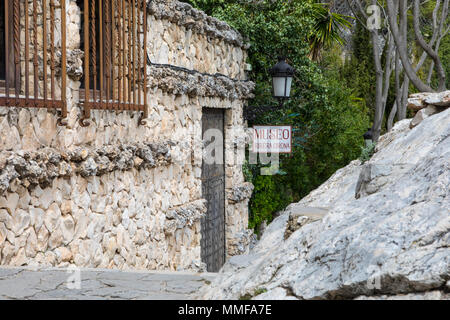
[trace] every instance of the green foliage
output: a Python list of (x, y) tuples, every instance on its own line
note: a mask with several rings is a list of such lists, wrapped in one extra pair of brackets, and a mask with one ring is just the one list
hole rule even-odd
[(264, 293), (268, 292), (269, 291), (265, 288), (259, 288), (255, 290), (254, 296), (257, 296)]
[(439, 49), (439, 55), (442, 59), (442, 63), (446, 71), (446, 85), (447, 89), (450, 88), (450, 33), (445, 37), (444, 37), (441, 43), (441, 45)]
[(287, 205), (292, 202), (292, 198), (288, 194), (288, 190), (282, 186), (283, 176), (276, 176), (278, 175), (268, 176), (259, 175), (254, 178), (253, 183), (255, 185), (254, 194), (250, 202), (251, 211), (250, 212), (249, 227), (253, 228), (257, 231), (260, 224), (265, 221), (271, 222), (273, 213), (283, 209)]
[(265, 288), (259, 288), (255, 290), (253, 294), (248, 293), (239, 297), (239, 300), (251, 300), (252, 298), (264, 293), (266, 293), (268, 290)]
[(239, 297), (239, 300), (244, 300), (242, 301), (249, 300), (250, 300), (254, 297), (250, 294), (248, 293)]
[(212, 16), (217, 9), (218, 7), (223, 8), (226, 4), (233, 3), (233, 2), (237, 3), (239, 1), (221, 0), (186, 0), (182, 2), (186, 2), (189, 3), (193, 6), (202, 10), (207, 14)]
[(352, 25), (351, 25), (350, 21), (353, 17), (341, 15), (330, 11), (329, 4), (318, 3), (314, 5), (313, 16), (315, 23), (310, 38), (310, 57), (316, 61), (320, 59), (322, 50), (324, 46), (330, 46), (336, 43), (342, 46), (345, 41), (341, 36), (343, 29), (350, 29)]
[[(292, 88), (291, 99), (285, 103), (284, 108), (262, 114), (254, 124), (277, 124), (292, 125), (294, 132), (294, 146), (292, 155), (280, 155), (280, 173), (286, 173), (273, 176), (260, 176), (260, 165), (244, 165), (245, 178), (256, 186), (250, 204), (250, 216), (249, 227), (258, 230), (258, 226), (264, 221), (271, 222), (274, 213), (285, 208), (287, 204), (300, 199), (322, 183), (337, 170), (360, 155), (360, 147), (363, 143), (362, 135), (368, 127), (367, 109), (355, 93), (347, 88), (336, 73), (322, 69), (308, 58), (310, 51), (310, 41), (314, 32), (317, 32), (318, 18), (329, 22), (328, 18), (318, 15), (316, 1), (308, 0), (215, 1), (211, 0), (191, 0), (190, 3), (204, 10), (209, 14), (227, 22), (241, 33), (251, 44), (248, 61), (253, 66), (248, 78), (256, 82), (255, 97), (248, 105), (273, 105), (277, 102), (272, 99), (270, 77), (268, 71), (275, 63), (277, 56), (284, 55), (297, 71)], [(328, 50), (333, 39), (319, 35)]]
[(334, 79), (338, 79), (346, 88), (350, 89), (352, 96), (359, 98), (359, 102), (365, 107), (369, 109), (370, 119), (374, 117), (375, 94), (376, 77), (374, 71), (374, 64), (371, 41), (369, 32), (359, 24), (357, 24), (352, 36), (352, 55), (342, 63), (336, 62), (340, 60), (336, 48), (327, 54), (323, 60), (322, 65), (328, 74)]
[[(432, 14), (436, 4), (436, 0), (432, 0), (422, 4), (421, 9), (422, 16), (421, 19), (421, 27), (422, 33), (426, 41), (429, 42), (431, 39), (433, 32)], [(447, 89), (450, 88), (450, 33), (447, 33), (445, 37), (442, 38), (440, 45), (438, 54), (444, 67), (446, 74), (446, 85)], [(430, 67), (431, 63), (431, 59), (427, 59), (426, 63), (419, 74), (421, 78), (425, 80), (428, 78), (428, 74)], [(433, 74), (431, 81), (431, 85), (434, 89), (438, 87), (438, 78), (434, 69)], [(417, 48), (416, 56), (422, 55), (422, 49)], [(450, 16), (447, 16), (447, 19), (445, 25), (446, 26), (450, 25)], [(441, 2), (440, 10), (438, 13), (438, 17), (440, 17), (441, 11), (443, 6)]]
[(359, 159), (360, 159), (362, 163), (364, 163), (369, 160), (373, 155), (375, 151), (376, 143), (372, 142), (367, 145), (368, 146), (362, 147), (361, 148), (361, 154)]
[(250, 182), (253, 180), (253, 175), (250, 167), (247, 160), (246, 159), (242, 166), (242, 169), (245, 181)]

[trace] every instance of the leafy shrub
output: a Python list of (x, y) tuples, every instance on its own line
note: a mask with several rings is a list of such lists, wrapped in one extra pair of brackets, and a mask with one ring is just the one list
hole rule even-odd
[(375, 152), (376, 143), (372, 142), (367, 145), (368, 146), (362, 147), (361, 148), (361, 154), (359, 158), (363, 164), (364, 163), (370, 160), (370, 159), (373, 155)]
[(330, 177), (335, 171), (360, 155), (360, 147), (363, 143), (362, 136), (369, 124), (366, 106), (361, 103), (339, 78), (339, 72), (332, 73), (332, 68), (322, 68), (307, 58), (310, 52), (309, 41), (315, 26), (315, 0), (283, 0), (239, 1), (191, 0), (186, 1), (202, 9), (207, 13), (227, 22), (244, 36), (250, 44), (248, 61), (253, 67), (248, 77), (256, 83), (255, 98), (249, 102), (249, 106), (275, 105), (271, 92), (271, 83), (268, 71), (276, 62), (277, 56), (284, 55), (296, 70), (291, 96), (282, 109), (278, 108), (260, 115), (254, 122), (248, 124), (292, 125), (294, 132), (293, 154), (289, 155), (280, 155), (280, 171), (287, 174), (272, 176), (260, 176), (260, 165), (246, 165), (243, 170), (247, 180), (253, 182), (255, 189), (250, 205), (250, 216), (249, 227), (256, 230), (263, 221), (272, 221), (274, 213), (285, 208), (289, 203), (299, 200)]
[(271, 222), (273, 218), (273, 213), (283, 209), (287, 205), (292, 202), (292, 197), (290, 197), (287, 188), (283, 187), (283, 176), (262, 176), (258, 175), (253, 181), (255, 187), (252, 199), (250, 201), (250, 211), (249, 228), (253, 228), (257, 233), (259, 227), (264, 221)]

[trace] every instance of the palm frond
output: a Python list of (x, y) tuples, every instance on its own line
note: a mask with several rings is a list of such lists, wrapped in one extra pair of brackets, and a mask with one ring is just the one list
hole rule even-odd
[(336, 43), (340, 45), (344, 45), (344, 40), (341, 35), (344, 29), (349, 29), (353, 26), (350, 21), (355, 18), (348, 16), (331, 12), (329, 8), (328, 4), (318, 3), (314, 4), (313, 17), (316, 21), (309, 39), (310, 45), (310, 58), (315, 61), (320, 60), (322, 47)]

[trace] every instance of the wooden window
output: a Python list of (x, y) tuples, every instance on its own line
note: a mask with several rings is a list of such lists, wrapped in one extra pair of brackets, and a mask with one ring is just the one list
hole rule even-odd
[[(0, 49), (2, 53), (0, 57), (2, 61), (0, 65), (0, 106), (44, 108), (51, 108), (60, 109), (61, 113), (60, 124), (64, 124), (62, 120), (67, 117), (66, 96), (66, 40), (65, 35), (66, 23), (65, 0), (4, 0), (0, 6), (0, 28), (1, 36)], [(58, 21), (60, 25), (61, 38), (57, 48), (55, 37)], [(61, 69), (60, 92), (56, 91), (57, 69)], [(56, 50), (61, 50), (60, 59), (57, 59)], [(56, 14), (59, 9), (61, 18), (57, 21)], [(42, 31), (42, 39), (37, 35)], [(50, 72), (46, 71), (49, 65)], [(42, 60), (42, 68), (39, 67)]]
[(139, 121), (140, 125), (143, 119), (147, 117), (146, 92), (146, 79), (145, 75), (147, 56), (146, 43), (147, 17), (145, 0), (78, 0), (77, 4), (82, 9), (82, 26), (81, 49), (85, 51), (84, 64), (84, 72), (82, 88), (80, 93), (83, 109), (83, 116), (80, 122), (83, 126), (89, 125), (90, 113), (91, 109), (125, 111), (135, 111), (143, 113)]

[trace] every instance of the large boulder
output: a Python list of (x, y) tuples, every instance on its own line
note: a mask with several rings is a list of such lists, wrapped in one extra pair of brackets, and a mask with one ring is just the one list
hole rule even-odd
[[(215, 299), (339, 299), (450, 299), (450, 108), (425, 119), (412, 130), (409, 125), (410, 120), (401, 121), (387, 134), (381, 137), (373, 158), (364, 164), (355, 161), (339, 171), (320, 187), (298, 203), (290, 206), (269, 225), (261, 239), (248, 255), (231, 257), (212, 284), (202, 289), (198, 298)], [(302, 211), (310, 221), (302, 218)]]
[(410, 128), (414, 128), (416, 126), (426, 118), (433, 115), (443, 111), (450, 107), (450, 90), (441, 92), (433, 93), (420, 93), (412, 94), (408, 100), (408, 108), (416, 112), (414, 117), (410, 124)]
[(418, 93), (410, 95), (408, 102), (408, 108), (412, 110), (417, 111), (427, 107), (427, 106), (432, 105), (441, 107), (446, 108), (450, 107), (450, 90), (436, 93)]

